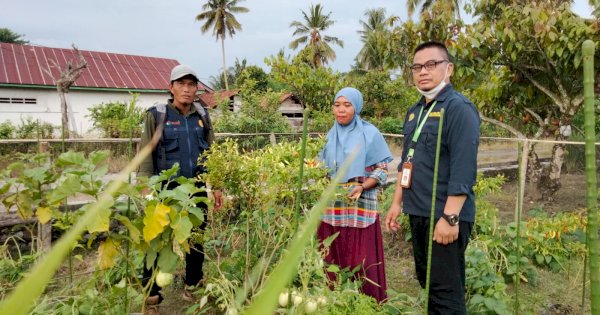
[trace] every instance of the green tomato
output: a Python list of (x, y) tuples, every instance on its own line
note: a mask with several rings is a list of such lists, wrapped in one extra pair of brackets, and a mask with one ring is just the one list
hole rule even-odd
[(303, 299), (302, 296), (298, 295), (293, 295), (292, 298), (293, 304), (296, 306), (302, 303)]
[(319, 298), (318, 296), (317, 302), (319, 306), (323, 306), (327, 305), (327, 298), (320, 296)]
[(170, 273), (166, 273), (159, 270), (155, 280), (156, 280), (157, 285), (162, 288), (167, 286), (171, 284), (173, 280), (174, 276)]
[(288, 305), (289, 299), (289, 293), (287, 292), (281, 292), (279, 296), (279, 304), (281, 307), (285, 307)]
[(306, 314), (310, 314), (314, 313), (317, 309), (317, 302), (310, 300), (306, 302), (305, 307), (305, 312)]

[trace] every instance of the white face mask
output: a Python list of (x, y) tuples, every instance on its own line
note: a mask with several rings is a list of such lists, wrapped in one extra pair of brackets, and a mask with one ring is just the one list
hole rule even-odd
[(435, 87), (427, 91), (420, 90), (417, 86), (417, 91), (427, 99), (430, 100), (434, 99), (437, 95), (446, 85), (446, 79), (448, 71), (448, 66), (447, 64), (445, 74), (443, 80)]

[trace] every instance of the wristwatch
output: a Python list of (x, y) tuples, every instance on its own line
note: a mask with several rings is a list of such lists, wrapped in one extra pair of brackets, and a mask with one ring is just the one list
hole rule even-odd
[(448, 214), (443, 213), (442, 217), (450, 224), (448, 225), (454, 226), (458, 225), (459, 221), (459, 215), (453, 214), (448, 215)]

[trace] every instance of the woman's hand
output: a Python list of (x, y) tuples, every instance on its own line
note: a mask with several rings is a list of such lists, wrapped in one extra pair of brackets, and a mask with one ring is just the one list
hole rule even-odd
[(361, 195), (364, 190), (364, 187), (361, 185), (357, 185), (359, 186), (354, 186), (354, 187), (350, 192), (348, 196), (350, 199), (357, 200)]

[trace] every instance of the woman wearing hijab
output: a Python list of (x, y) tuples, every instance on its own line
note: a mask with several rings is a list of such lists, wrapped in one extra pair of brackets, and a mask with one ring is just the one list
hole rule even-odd
[[(363, 106), (363, 95), (356, 89), (347, 87), (340, 90), (335, 96), (333, 109), (335, 123), (328, 133), (326, 145), (322, 152), (322, 157), (330, 171), (330, 177), (334, 177), (339, 167), (354, 153), (355, 156), (339, 185), (347, 191), (347, 195), (337, 197), (326, 210), (318, 230), (318, 237), (321, 242), (331, 236), (339, 232), (339, 234), (332, 243), (325, 259), (327, 263), (337, 265), (342, 269), (346, 268), (353, 270), (360, 265), (355, 277), (362, 280), (362, 292), (381, 302), (386, 299), (386, 283), (381, 226), (378, 211), (378, 187), (384, 184), (387, 178), (387, 163), (392, 160), (392, 155), (382, 135), (376, 127), (361, 119), (359, 115)], [(335, 277), (334, 273), (329, 275), (330, 278)]]

